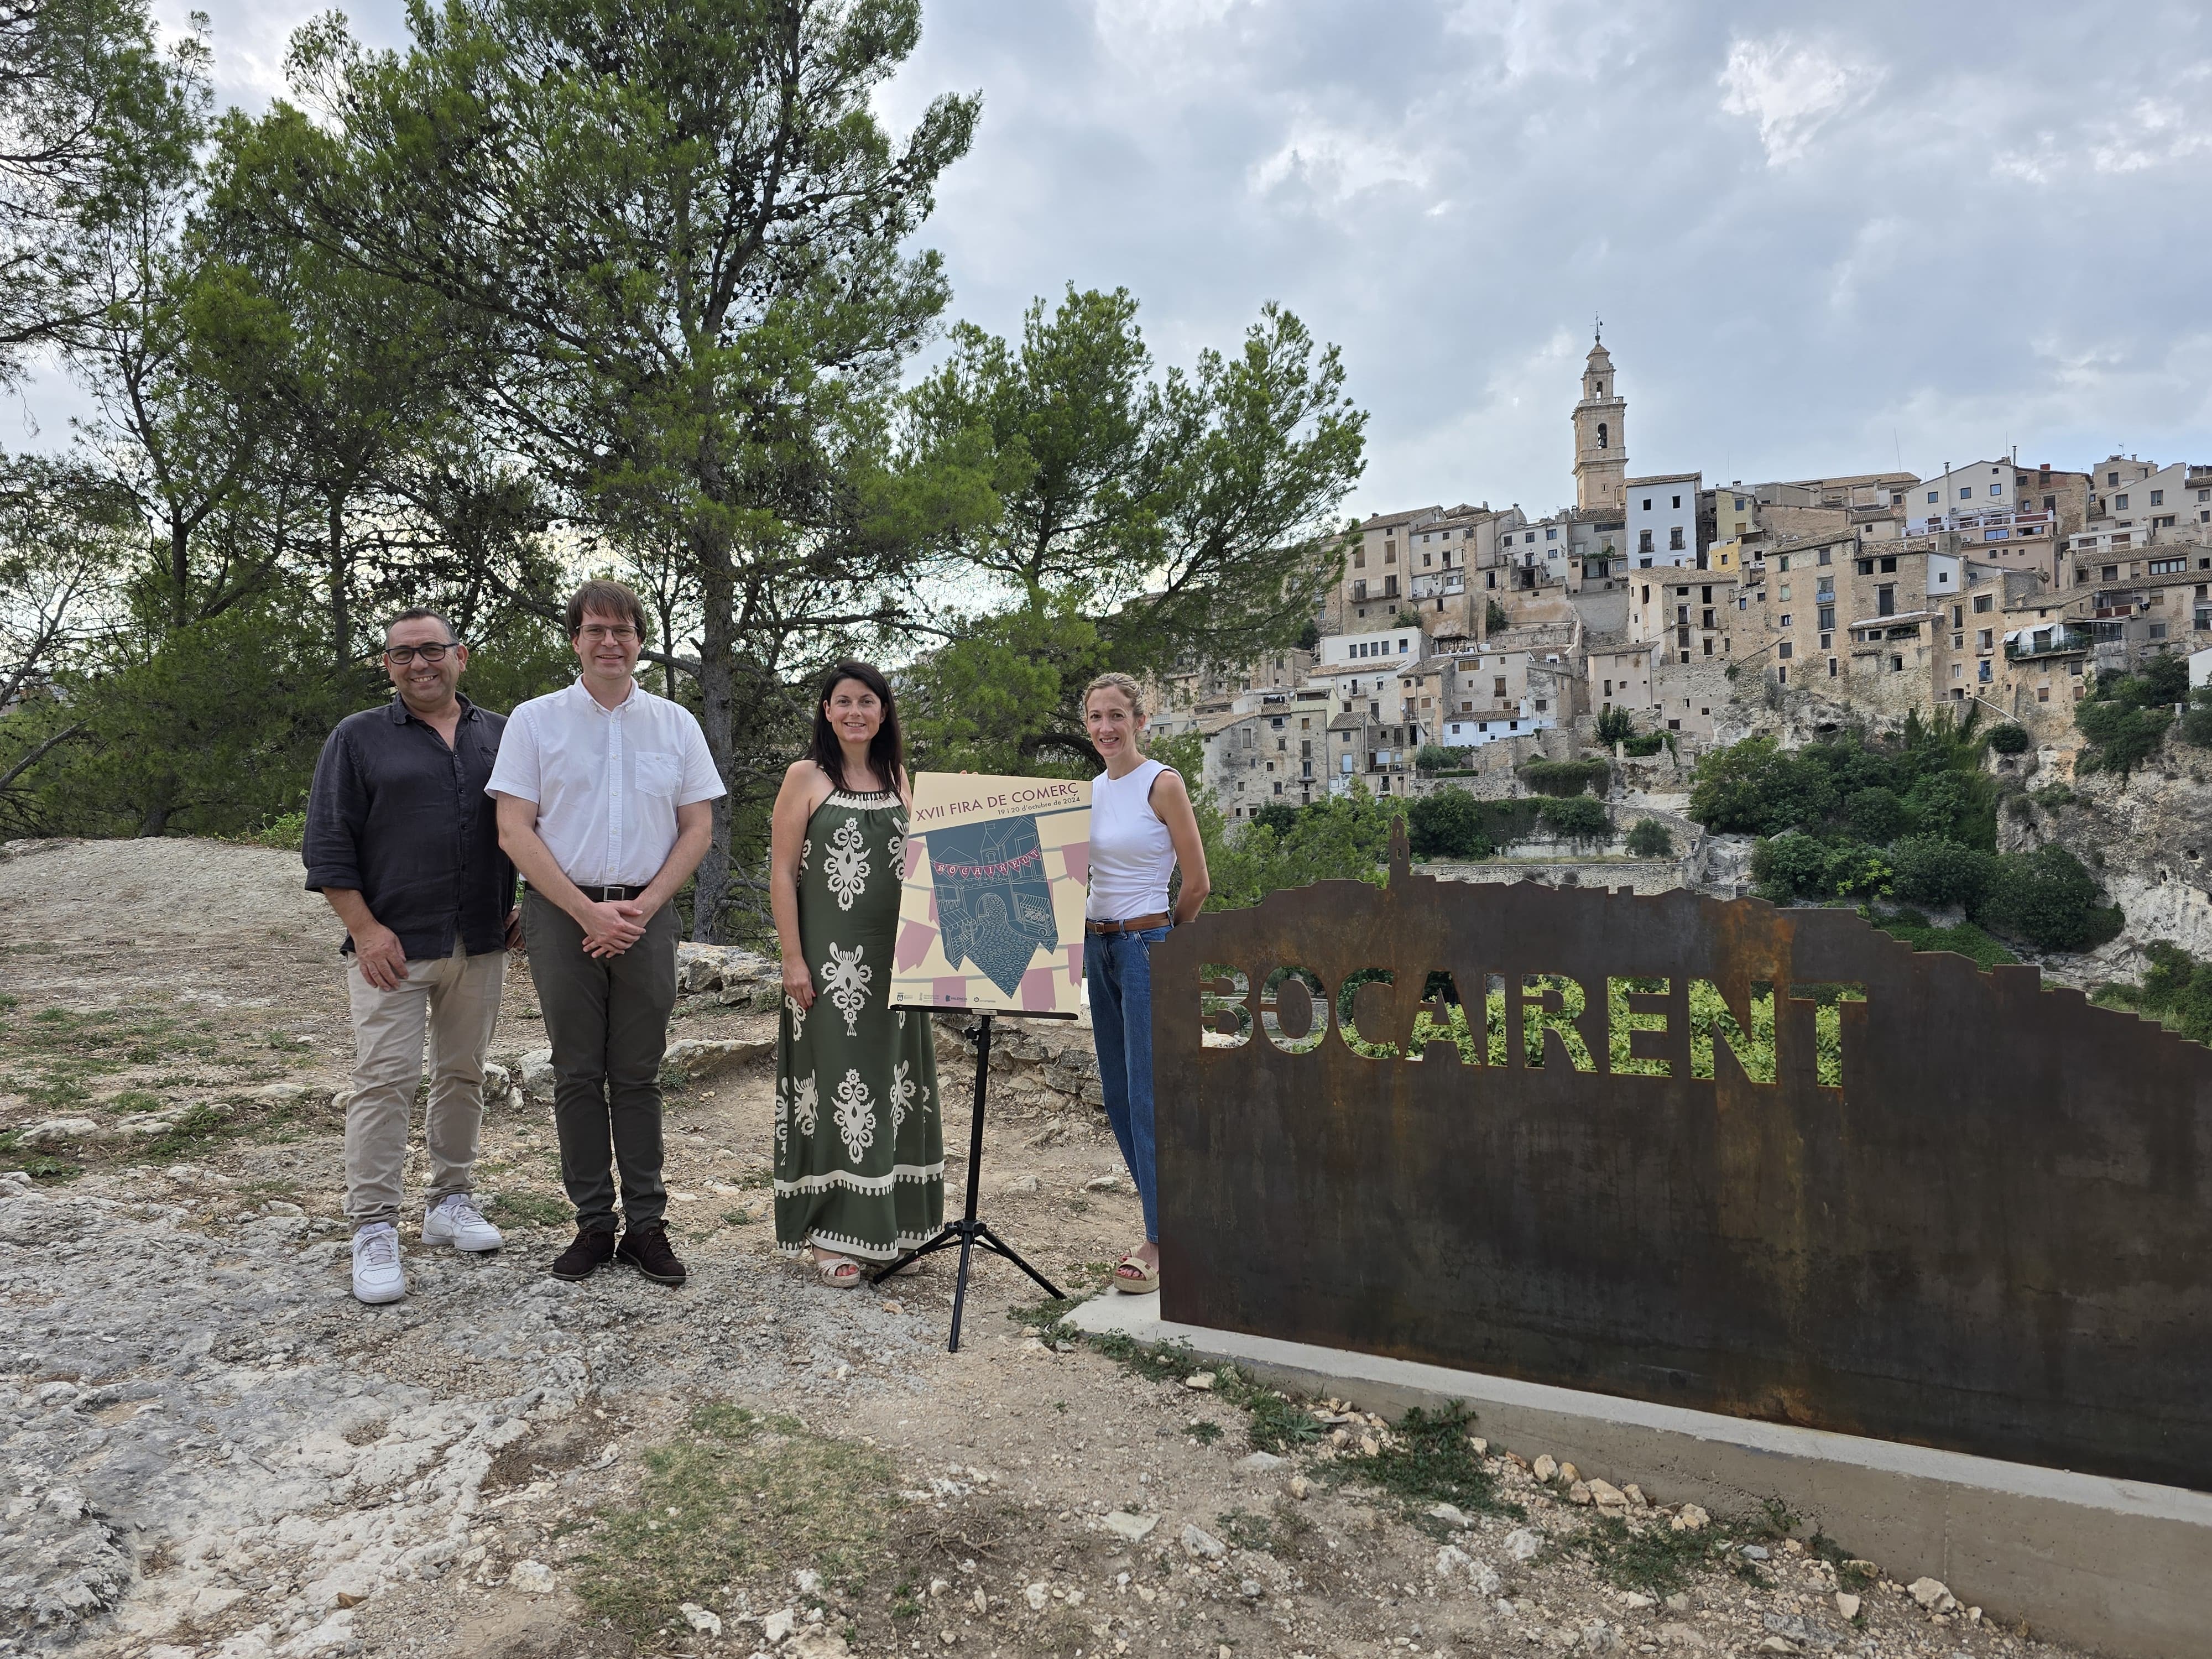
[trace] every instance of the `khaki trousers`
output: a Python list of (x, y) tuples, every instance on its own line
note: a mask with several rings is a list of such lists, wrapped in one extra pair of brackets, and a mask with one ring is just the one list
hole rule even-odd
[(403, 1176), (416, 1093), (423, 1076), (426, 1033), (428, 1039), (430, 1081), (425, 1128), (430, 1182), (425, 1201), (433, 1206), (452, 1194), (470, 1192), (482, 1118), (485, 1056), (499, 1011), (506, 952), (500, 951), (468, 956), (459, 944), (448, 958), (409, 960), (405, 981), (388, 992), (369, 984), (356, 962), (348, 967), (349, 1002), (357, 1050), (344, 1138), (348, 1213), (356, 1226), (396, 1222), (403, 1198)]

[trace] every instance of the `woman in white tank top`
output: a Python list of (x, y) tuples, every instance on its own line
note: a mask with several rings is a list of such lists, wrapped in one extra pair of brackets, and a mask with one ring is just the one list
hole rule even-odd
[[(1115, 1289), (1139, 1294), (1159, 1288), (1149, 951), (1171, 927), (1195, 918), (1210, 890), (1204, 852), (1188, 793), (1179, 774), (1142, 756), (1139, 741), (1143, 717), (1140, 690), (1129, 676), (1111, 672), (1092, 682), (1084, 697), (1086, 730), (1107, 770), (1093, 781), (1085, 951), (1085, 974), (1106, 1111), (1140, 1198), (1146, 1238), (1115, 1267)], [(1170, 911), (1169, 882), (1179, 864), (1183, 879)]]

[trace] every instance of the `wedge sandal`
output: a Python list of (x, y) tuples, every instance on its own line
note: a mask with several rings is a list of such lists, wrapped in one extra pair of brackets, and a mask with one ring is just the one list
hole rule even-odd
[(1114, 1291), (1128, 1294), (1145, 1294), (1158, 1291), (1161, 1281), (1158, 1264), (1148, 1263), (1133, 1252), (1123, 1256), (1116, 1266), (1112, 1281)]

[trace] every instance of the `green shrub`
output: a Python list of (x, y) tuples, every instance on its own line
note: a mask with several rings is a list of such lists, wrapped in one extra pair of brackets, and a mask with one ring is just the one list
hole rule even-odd
[(1490, 857), (1497, 848), (1486, 828), (1481, 804), (1465, 790), (1445, 787), (1410, 803), (1407, 811), (1409, 844), (1414, 855), (1425, 859), (1479, 860)]
[(1831, 849), (1818, 839), (1799, 831), (1760, 840), (1754, 848), (1751, 871), (1759, 895), (1779, 904), (1802, 898), (1824, 896)]
[(1869, 897), (1890, 894), (1893, 872), (1889, 859), (1879, 849), (1860, 843), (1842, 843), (1830, 850), (1824, 877), (1826, 893), (1839, 897)]
[(1540, 820), (1547, 830), (1560, 839), (1581, 841), (1610, 841), (1612, 833), (1609, 817), (1602, 803), (1585, 794), (1564, 797), (1547, 797), (1539, 805)]
[(1918, 835), (1900, 838), (1890, 849), (1894, 896), (1911, 903), (1960, 907), (1971, 912), (1980, 902), (1990, 883), (1994, 855), (1934, 835)]
[(1415, 764), (1418, 770), (1434, 771), (1462, 767), (1474, 751), (1472, 748), (1428, 744), (1423, 745), (1416, 751)]
[(1655, 732), (1630, 738), (1624, 742), (1622, 747), (1624, 756), (1631, 757), (1647, 757), (1656, 754), (1663, 747), (1667, 746), (1667, 738), (1664, 733)]
[(2075, 723), (2087, 742), (2075, 763), (2077, 773), (2084, 774), (2101, 770), (2128, 774), (2155, 751), (2173, 720), (2170, 709), (2137, 707), (2117, 699), (2088, 698), (2075, 706)]
[(1601, 757), (1574, 761), (1530, 760), (1519, 768), (1519, 775), (1528, 787), (1541, 794), (1562, 797), (1581, 794), (1587, 789), (1601, 793), (1611, 777), (1611, 764)]
[(2151, 964), (2140, 986), (2117, 982), (2101, 986), (2093, 1000), (2101, 1004), (2129, 1008), (2153, 1018), (2194, 1041), (2212, 1046), (2212, 963), (2201, 962), (2168, 941), (2155, 941), (2146, 948)]
[(2117, 934), (2122, 921), (2118, 908), (2100, 906), (2099, 884), (2076, 855), (2054, 842), (2023, 854), (2000, 854), (1994, 859), (1988, 890), (1973, 920), (2000, 933), (2047, 950), (2087, 951)]
[(1887, 845), (1905, 830), (1907, 819), (1905, 807), (1893, 790), (1877, 784), (1852, 792), (1845, 805), (1846, 817), (1851, 831), (1862, 840), (1875, 845)]
[(1626, 708), (1607, 707), (1598, 715), (1595, 723), (1595, 735), (1598, 741), (1609, 746), (1617, 743), (1625, 744), (1637, 735), (1632, 717)]
[(1934, 927), (1918, 911), (1905, 909), (1889, 915), (1869, 918), (1878, 929), (1902, 940), (1918, 951), (1947, 951), (1970, 957), (1982, 969), (2017, 962), (2014, 953), (1981, 928), (1968, 921), (1952, 927)]
[(2185, 741), (2199, 747), (2212, 747), (2212, 685), (2197, 689), (2191, 696), (2190, 707), (2180, 720), (2180, 734)]
[(1504, 610), (1496, 599), (1492, 598), (1486, 601), (1486, 632), (1493, 634), (1510, 628), (1510, 620)]
[(2066, 784), (2058, 781), (2031, 793), (2035, 802), (2047, 811), (2055, 811), (2075, 803), (2076, 799), (2075, 793)]
[(1655, 818), (1645, 817), (1638, 820), (1632, 828), (1626, 840), (1627, 851), (1641, 857), (1671, 857), (1675, 851), (1672, 833), (1664, 823)]
[(2026, 728), (2016, 723), (2008, 722), (1993, 727), (1988, 734), (1989, 745), (1993, 751), (2004, 755), (2015, 755), (2025, 751), (2031, 746), (2032, 739)]
[(297, 811), (267, 820), (260, 828), (247, 834), (244, 839), (256, 845), (289, 851), (299, 851), (302, 847), (306, 821), (305, 811)]
[(1692, 793), (1690, 815), (1715, 832), (1777, 836), (1791, 829), (1814, 830), (1823, 826), (1836, 804), (1836, 791), (1826, 768), (1802, 752), (1782, 751), (1774, 738), (1759, 737), (1710, 753), (1700, 761)]

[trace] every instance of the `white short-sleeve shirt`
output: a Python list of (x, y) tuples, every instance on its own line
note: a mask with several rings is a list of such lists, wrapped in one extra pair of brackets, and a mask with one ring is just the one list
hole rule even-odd
[(566, 690), (524, 702), (510, 714), (486, 793), (511, 795), (538, 805), (538, 832), (568, 878), (584, 886), (643, 886), (659, 872), (678, 839), (676, 808), (726, 794), (697, 720), (687, 708), (635, 685), (626, 702), (611, 710), (602, 707), (579, 681)]

